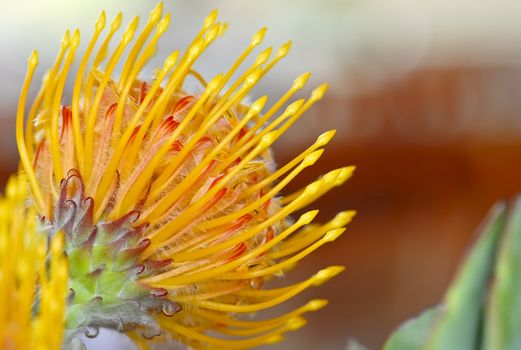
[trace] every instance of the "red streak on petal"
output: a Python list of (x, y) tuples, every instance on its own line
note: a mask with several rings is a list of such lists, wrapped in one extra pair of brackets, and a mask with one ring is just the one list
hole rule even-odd
[(192, 101), (194, 97), (190, 95), (189, 95), (182, 98), (173, 106), (172, 110), (172, 114), (175, 114), (179, 112), (183, 109)]
[(237, 139), (238, 140), (239, 140), (245, 136), (243, 135), (246, 135), (248, 131), (248, 128), (244, 127), (239, 131), (239, 133)]
[(211, 161), (204, 171), (205, 172), (209, 172), (217, 163), (217, 162), (215, 159)]
[(253, 219), (253, 216), (249, 214), (246, 214), (244, 215), (235, 221), (230, 229), (232, 231), (234, 231), (244, 226), (248, 223)]
[(172, 120), (172, 121), (169, 125), (168, 132), (170, 133), (174, 131), (180, 123), (176, 121)]
[(118, 104), (117, 103), (113, 103), (106, 111), (105, 114), (105, 118), (108, 119), (113, 117), (114, 113), (116, 110)]
[(236, 259), (242, 255), (247, 249), (247, 246), (245, 242), (241, 242), (233, 248), (232, 255), (227, 258), (227, 261), (231, 261)]
[(136, 136), (139, 131), (139, 130), (141, 126), (136, 126), (132, 132), (131, 137), (130, 136), (128, 143), (126, 144), (130, 145), (132, 143)]
[(266, 237), (266, 243), (270, 241), (274, 238), (274, 234), (273, 229), (270, 229), (267, 234)]
[(204, 211), (208, 210), (210, 208), (223, 198), (225, 194), (226, 194), (228, 190), (227, 188), (223, 188), (207, 203), (203, 210)]
[(173, 117), (174, 116), (170, 115), (162, 121), (160, 125), (160, 127), (166, 127), (172, 120), (173, 122)]
[(202, 138), (195, 144), (194, 149), (199, 147), (205, 144), (206, 143), (211, 143), (213, 144), (212, 140), (208, 137), (206, 136)]
[(240, 157), (239, 157), (233, 161), (230, 165), (229, 168), (232, 168), (236, 166), (241, 162), (242, 158)]
[(39, 143), (36, 150), (33, 163), (33, 168), (36, 169), (39, 157), (43, 152), (43, 151), (45, 144), (45, 139), (42, 139)]
[(178, 140), (176, 141), (171, 145), (170, 150), (173, 151), (179, 152), (183, 148), (183, 144), (179, 141)]
[(212, 182), (209, 188), (209, 189), (215, 186), (215, 185), (226, 175), (222, 174), (218, 176), (212, 181)]
[[(271, 203), (272, 199), (273, 198), (269, 198), (262, 206), (262, 208), (264, 211), (268, 211), (267, 210)], [(260, 195), (259, 197), (265, 196), (263, 195), (265, 194), (263, 190), (260, 190)]]
[(142, 82), (140, 86), (139, 97), (139, 102), (142, 103), (149, 90), (149, 86), (146, 82)]
[(64, 135), (66, 130), (69, 128), (72, 116), (72, 113), (70, 107), (64, 106), (63, 106), (61, 111), (62, 119), (62, 125), (60, 137), (60, 141), (61, 141)]
[(218, 240), (219, 242), (227, 239), (241, 228), (247, 225), (254, 217), (250, 214), (246, 214), (233, 222), (231, 226), (224, 232), (220, 235)]
[(179, 124), (179, 122), (175, 121), (172, 115), (171, 115), (164, 119), (158, 128), (158, 133), (157, 137), (160, 138), (168, 134), (168, 133), (172, 133), (177, 127)]

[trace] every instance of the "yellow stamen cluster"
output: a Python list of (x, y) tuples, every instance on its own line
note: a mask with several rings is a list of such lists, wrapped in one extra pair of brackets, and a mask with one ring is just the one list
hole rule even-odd
[(53, 238), (48, 249), (47, 237), (36, 229), (36, 217), (34, 211), (25, 209), (25, 203), (27, 196), (27, 183), (25, 177), (12, 177), (7, 186), (5, 198), (0, 198), (0, 348), (10, 350), (36, 349), (40, 350), (59, 349), (62, 343), (67, 287), (67, 266), (63, 251), (63, 236), (59, 234)]
[[(319, 85), (307, 99), (290, 101), (295, 92), (303, 88), (311, 75), (306, 73), (297, 78), (285, 94), (263, 112), (268, 99), (265, 95), (248, 106), (242, 102), (261, 78), (289, 52), (291, 41), (277, 49), (267, 48), (241, 73), (236, 73), (246, 59), (263, 41), (267, 28), (260, 29), (228, 71), (207, 82), (192, 66), (205, 50), (227, 30), (227, 23), (217, 22), (216, 10), (206, 18), (201, 29), (184, 53), (175, 50), (167, 58), (151, 83), (138, 80), (138, 75), (155, 52), (158, 41), (168, 28), (171, 15), (163, 15), (160, 3), (152, 12), (142, 31), (138, 33), (138, 18), (133, 19), (111, 52), (109, 46), (122, 24), (121, 13), (113, 20), (104, 39), (95, 50), (106, 24), (105, 13), (101, 14), (76, 74), (70, 106), (61, 106), (64, 86), (80, 40), (79, 30), (65, 35), (56, 62), (45, 76), (42, 87), (29, 111), (25, 112), (27, 94), (38, 60), (36, 52), (32, 54), (18, 109), (16, 134), (23, 167), (29, 180), (33, 202), (41, 218), (50, 226), (57, 225), (56, 211), (59, 206), (66, 212), (66, 201), (72, 202), (78, 216), (84, 198), (92, 200), (92, 225), (105, 225), (135, 212), (140, 214), (131, 227), (144, 227), (138, 248), (127, 247), (127, 256), (137, 257), (146, 272), (134, 282), (155, 292), (164, 291), (167, 299), (176, 305), (175, 312), (158, 313), (156, 318), (166, 338), (173, 337), (196, 348), (247, 348), (279, 340), (284, 332), (300, 328), (304, 323), (301, 314), (321, 308), (326, 302), (317, 299), (290, 313), (270, 320), (258, 321), (241, 321), (241, 314), (258, 312), (282, 303), (309, 287), (319, 285), (342, 271), (343, 267), (333, 266), (322, 270), (303, 282), (277, 289), (262, 289), (264, 282), (289, 269), (310, 253), (343, 233), (354, 212), (342, 212), (325, 225), (311, 224), (318, 211), (308, 211), (293, 223), (289, 218), (292, 213), (304, 208), (329, 190), (344, 183), (352, 174), (354, 166), (333, 170), (301, 190), (282, 198), (278, 197), (290, 181), (319, 159), (335, 131), (329, 131), (319, 136), (316, 142), (276, 171), (269, 148), (327, 91), (327, 84)], [(63, 188), (70, 173), (82, 180), (77, 202), (65, 196), (78, 190)], [(185, 81), (192, 76), (205, 88), (198, 95), (185, 90)], [(113, 79), (115, 68), (129, 48), (119, 79)], [(93, 234), (89, 239), (89, 249), (102, 246)], [(88, 275), (92, 278), (107, 270), (107, 264)], [(145, 266), (162, 266), (152, 273)], [(71, 227), (66, 239), (75, 240)], [(223, 339), (206, 333), (223, 333)], [(97, 326), (84, 321), (83, 326)]]

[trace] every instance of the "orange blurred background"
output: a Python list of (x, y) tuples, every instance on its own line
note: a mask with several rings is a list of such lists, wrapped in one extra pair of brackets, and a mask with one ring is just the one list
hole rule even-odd
[[(275, 147), (276, 161), (283, 164), (311, 143), (320, 132), (338, 128), (337, 135), (318, 164), (302, 175), (286, 189), (289, 194), (325, 172), (341, 166), (356, 164), (355, 176), (343, 186), (324, 196), (317, 204), (321, 220), (327, 220), (340, 210), (356, 209), (358, 214), (346, 233), (336, 241), (323, 247), (288, 275), (287, 280), (297, 280), (327, 265), (342, 264), (348, 267), (343, 274), (321, 287), (307, 291), (285, 307), (299, 305), (311, 298), (322, 297), (330, 300), (329, 307), (311, 316), (306, 329), (288, 335), (288, 340), (273, 349), (345, 349), (349, 338), (355, 338), (372, 349), (379, 348), (389, 334), (399, 323), (438, 302), (474, 237), (473, 232), (494, 201), (515, 195), (521, 188), (519, 155), (521, 151), (521, 38), (516, 23), (521, 23), (521, 5), (511, 0), (492, 1), (388, 1), (383, 0), (361, 1), (219, 1), (210, 3), (200, 0), (164, 4), (174, 11), (173, 29), (162, 45), (158, 56), (165, 57), (168, 51), (183, 45), (193, 36), (200, 21), (213, 7), (222, 8), (222, 17), (230, 21), (229, 37), (204, 57), (199, 69), (209, 77), (225, 69), (248, 42), (249, 36), (266, 23), (270, 28), (268, 44), (281, 44), (286, 37), (294, 38), (295, 50), (254, 93), (254, 98), (268, 93), (273, 101), (298, 74), (309, 69), (317, 73), (310, 83), (331, 82), (330, 92)], [(17, 92), (22, 83), (25, 58), (33, 47), (42, 51), (43, 66), (49, 66), (58, 47), (60, 33), (67, 27), (79, 26), (88, 35), (99, 11), (106, 6), (112, 15), (118, 10), (145, 18), (154, 4), (147, 1), (78, 1), (73, 4), (61, 0), (37, 1), (25, 0), (19, 4), (0, 2), (1, 77), (0, 128), (1, 183), (16, 169), (17, 157), (14, 135), (14, 116)]]

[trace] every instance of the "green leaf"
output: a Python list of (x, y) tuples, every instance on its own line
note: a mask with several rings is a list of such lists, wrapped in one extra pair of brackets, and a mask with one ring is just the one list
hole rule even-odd
[(387, 341), (382, 350), (417, 350), (422, 349), (433, 326), (435, 321), (440, 315), (442, 311), (442, 306), (436, 306), (423, 312), (417, 317), (403, 323), (399, 328)]
[(348, 344), (347, 345), (346, 350), (368, 350), (367, 348), (360, 343), (355, 339), (352, 338), (348, 340)]
[(488, 305), (486, 310), (485, 333), (482, 350), (492, 350), (499, 349), (506, 350), (521, 349), (521, 333), (520, 329), (521, 325), (521, 197), (518, 197), (509, 217), (499, 251), (495, 274), (495, 279), (491, 287), (491, 292)]
[(505, 204), (496, 204), (490, 211), (480, 234), (480, 238), (471, 251), (459, 272), (455, 280), (449, 288), (444, 301), (445, 308), (438, 319), (426, 345), (424, 349), (433, 350), (446, 350), (450, 349), (465, 350), (474, 350), (479, 348), (480, 342), (480, 331), (483, 314), (483, 303), (486, 296), (489, 279), (495, 263), (496, 252), (504, 224), (505, 218)]
[(481, 335), (483, 315), (483, 307), (487, 292), (489, 281), (494, 268), (497, 248), (501, 237), (505, 219), (505, 204), (497, 204), (490, 211), (481, 229), (478, 241), (473, 247), (448, 290), (446, 294), (442, 305), (424, 312), (417, 318), (405, 323), (392, 335), (384, 346), (384, 350), (473, 350), (478, 349), (481, 342)]

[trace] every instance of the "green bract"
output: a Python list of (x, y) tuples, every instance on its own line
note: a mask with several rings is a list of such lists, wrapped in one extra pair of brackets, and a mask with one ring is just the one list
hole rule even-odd
[(498, 204), (492, 208), (480, 232), (480, 237), (463, 264), (456, 278), (448, 290), (443, 301), (440, 305), (426, 311), (418, 317), (406, 322), (392, 335), (384, 346), (384, 350), (508, 350), (521, 349), (521, 197), (509, 208), (503, 204)]

